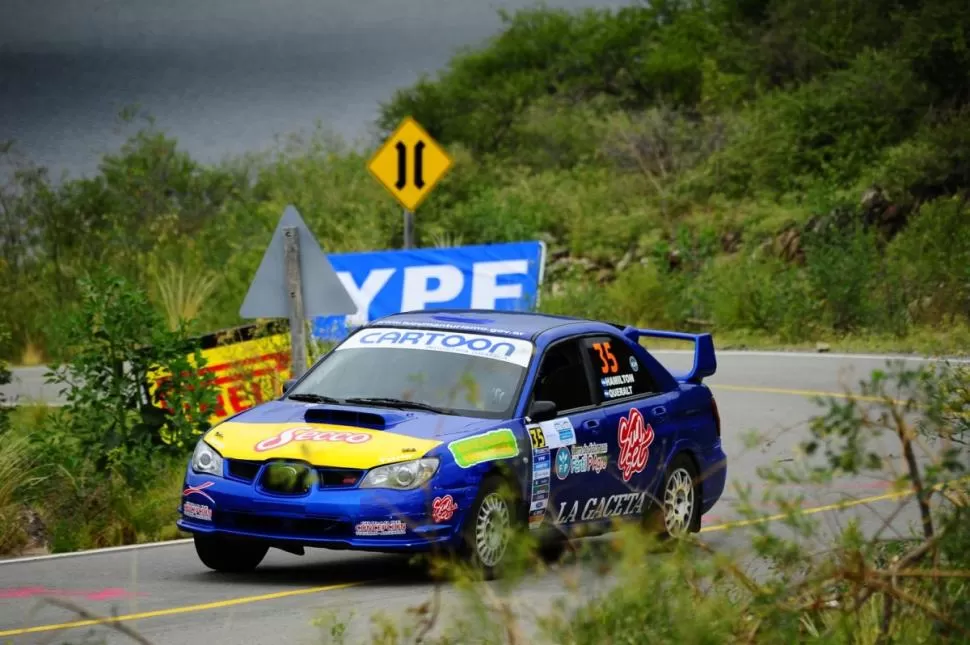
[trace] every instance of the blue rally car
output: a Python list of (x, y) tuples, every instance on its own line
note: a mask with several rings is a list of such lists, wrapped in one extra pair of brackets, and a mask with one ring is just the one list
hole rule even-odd
[[(186, 471), (178, 527), (193, 534), (200, 560), (214, 570), (241, 571), (256, 568), (271, 546), (301, 555), (306, 547), (396, 552), (443, 550), (463, 555), (493, 576), (501, 567), (511, 533), (534, 530), (542, 545), (553, 549), (580, 529), (586, 536), (609, 530), (614, 519), (649, 521), (668, 536), (699, 530), (701, 518), (724, 492), (726, 469), (717, 404), (702, 379), (715, 373), (716, 363), (711, 335), (648, 330), (583, 319), (527, 313), (469, 310), (432, 310), (391, 315), (362, 326), (313, 365), (301, 379), (285, 384), (283, 397), (237, 414), (212, 428), (199, 441)], [(646, 336), (694, 341), (693, 367), (685, 373), (671, 373), (638, 342)]]

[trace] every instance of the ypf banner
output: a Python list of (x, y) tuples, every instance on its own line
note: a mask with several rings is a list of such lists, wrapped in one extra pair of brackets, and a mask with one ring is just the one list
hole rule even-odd
[(330, 263), (358, 307), (357, 313), (349, 316), (318, 317), (314, 320), (313, 335), (318, 340), (337, 340), (346, 336), (350, 328), (393, 313), (433, 308), (521, 310), (531, 310), (537, 303), (545, 262), (545, 244), (540, 241), (425, 249), (346, 253), (327, 255)]

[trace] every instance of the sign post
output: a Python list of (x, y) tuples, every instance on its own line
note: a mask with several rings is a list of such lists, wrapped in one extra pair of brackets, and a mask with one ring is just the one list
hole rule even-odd
[(246, 319), (261, 318), (288, 318), (290, 323), (291, 344), (291, 378), (300, 378), (307, 370), (306, 319), (322, 316), (347, 315), (357, 312), (357, 306), (330, 264), (313, 235), (295, 208), (291, 204), (285, 210), (276, 228), (246, 295), (240, 310), (240, 316)]
[(302, 283), (300, 269), (299, 230), (293, 226), (284, 227), (284, 253), (286, 272), (286, 284), (289, 303), (289, 319), (291, 335), (291, 371), (293, 378), (297, 378), (306, 372), (307, 358), (302, 293)]
[(443, 148), (412, 118), (408, 116), (388, 138), (371, 159), (367, 167), (372, 174), (404, 208), (404, 249), (413, 248), (413, 216), (416, 209), (453, 165), (453, 161)]

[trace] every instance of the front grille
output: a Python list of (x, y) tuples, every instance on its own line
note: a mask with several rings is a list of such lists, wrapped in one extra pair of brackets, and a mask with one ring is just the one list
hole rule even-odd
[(338, 537), (350, 535), (351, 523), (331, 518), (294, 518), (252, 514), (248, 513), (220, 511), (216, 513), (215, 522), (220, 528), (258, 533), (275, 534), (304, 537)]
[(307, 464), (282, 462), (271, 462), (262, 472), (259, 485), (264, 491), (276, 494), (291, 495), (303, 495), (307, 493), (317, 479), (313, 470)]
[[(344, 488), (352, 488), (358, 483), (365, 471), (358, 469), (353, 469), (326, 467), (316, 467), (319, 488), (323, 489)], [(254, 481), (264, 462), (234, 459), (227, 459), (227, 465), (228, 473), (231, 478), (249, 483)], [(272, 487), (267, 487), (262, 483), (265, 479), (265, 473), (261, 483), (266, 490), (277, 491)]]
[(228, 472), (230, 477), (251, 483), (256, 476), (263, 462), (259, 461), (253, 461), (232, 459), (228, 459)]
[(364, 470), (350, 469), (324, 468), (318, 468), (317, 471), (321, 488), (349, 488), (355, 486), (363, 474)]

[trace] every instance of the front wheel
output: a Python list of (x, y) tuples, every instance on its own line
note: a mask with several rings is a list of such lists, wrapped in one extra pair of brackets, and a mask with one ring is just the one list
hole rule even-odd
[(507, 490), (507, 486), (502, 478), (492, 475), (484, 480), (475, 502), (469, 512), (463, 532), (464, 547), (473, 565), (481, 568), (486, 579), (494, 579), (507, 559), (508, 547), (519, 525), (514, 498)]
[(252, 571), (260, 564), (268, 551), (268, 545), (253, 541), (236, 540), (219, 536), (195, 534), (194, 541), (196, 552), (203, 564), (216, 571), (237, 573)]

